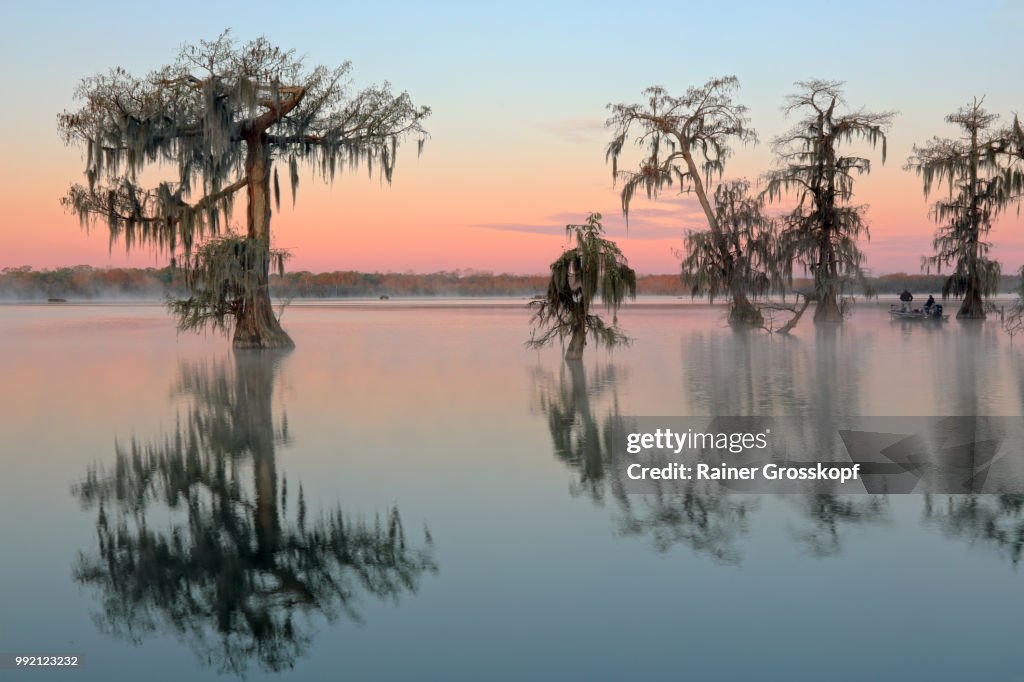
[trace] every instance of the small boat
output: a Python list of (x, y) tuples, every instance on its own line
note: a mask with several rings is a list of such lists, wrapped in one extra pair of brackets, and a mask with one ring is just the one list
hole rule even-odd
[(48, 303), (67, 303), (66, 299), (62, 298), (61, 298), (52, 297), (47, 299)]
[(947, 320), (949, 316), (943, 313), (943, 306), (940, 304), (935, 304), (929, 310), (921, 309), (916, 309), (904, 310), (902, 307), (891, 303), (889, 313), (892, 319), (897, 320), (924, 321), (943, 321)]

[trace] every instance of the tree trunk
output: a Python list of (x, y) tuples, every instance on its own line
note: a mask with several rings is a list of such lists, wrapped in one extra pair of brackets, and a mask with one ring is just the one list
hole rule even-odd
[(281, 326), (272, 308), (267, 281), (267, 273), (263, 273), (261, 284), (251, 297), (244, 301), (242, 308), (236, 317), (233, 344), (235, 349), (259, 349), (292, 348), (295, 344)]
[(971, 199), (970, 211), (969, 254), (967, 261), (968, 283), (964, 298), (956, 317), (960, 319), (985, 319), (986, 315), (978, 270), (982, 223), (983, 219), (980, 209), (980, 191), (978, 179), (979, 171), (979, 156), (978, 127), (971, 127), (971, 150), (969, 172)]
[(586, 340), (586, 330), (585, 326), (578, 326), (573, 329), (571, 339), (565, 354), (565, 361), (577, 361), (582, 359)]
[(813, 318), (815, 323), (835, 323), (844, 321), (838, 302), (838, 297), (837, 292), (833, 289), (828, 289), (824, 294), (816, 303), (815, 313)]
[(734, 294), (730, 307), (729, 314), (729, 323), (733, 325), (748, 325), (759, 327), (764, 324), (764, 319), (760, 310), (752, 304), (745, 292), (738, 292)]
[(984, 303), (981, 293), (981, 288), (979, 279), (976, 275), (969, 279), (967, 290), (957, 315), (957, 319), (985, 319), (986, 315)]
[[(816, 306), (813, 321), (817, 323), (839, 323), (843, 321), (842, 311), (839, 306), (839, 294), (836, 283), (839, 275), (838, 265), (831, 238), (834, 231), (830, 224), (826, 224), (823, 228), (821, 239), (819, 245), (819, 257), (818, 270), (815, 275), (816, 283), (815, 289), (816, 299)], [(830, 206), (833, 201), (829, 199)]]
[(715, 212), (710, 203), (702, 179), (702, 174), (695, 161), (692, 155), (688, 150), (688, 146), (685, 139), (680, 139), (681, 148), (683, 152), (683, 157), (689, 171), (694, 193), (696, 195), (708, 222), (709, 227), (717, 238), (721, 236), (721, 232)]
[(244, 301), (236, 317), (233, 344), (234, 348), (294, 348), (294, 342), (282, 328), (272, 309), (269, 290), (270, 242), (270, 221), (271, 217), (270, 194), (270, 152), (265, 132), (259, 131), (251, 134), (247, 139), (246, 173), (248, 177), (247, 192), (248, 199), (247, 214), (248, 237), (261, 245), (263, 257), (254, 267), (260, 268), (256, 275), (257, 285)]

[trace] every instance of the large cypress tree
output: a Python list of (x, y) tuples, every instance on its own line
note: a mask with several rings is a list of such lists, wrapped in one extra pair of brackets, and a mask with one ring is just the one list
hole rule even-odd
[[(86, 224), (106, 221), (112, 242), (122, 238), (128, 248), (146, 244), (166, 251), (184, 267), (192, 295), (172, 305), (183, 329), (234, 326), (234, 347), (286, 347), (294, 345), (272, 312), (268, 283), (271, 264), (283, 270), (284, 253), (270, 249), (272, 204), (280, 205), (279, 165), (286, 165), (293, 203), (301, 164), (312, 165), (329, 182), (340, 169), (364, 166), (390, 183), (399, 142), (410, 136), (418, 137), (421, 148), (425, 133), (421, 125), (430, 109), (414, 106), (408, 93), (394, 94), (388, 84), (352, 90), (347, 62), (336, 68), (306, 66), (296, 53), (273, 46), (263, 37), (238, 45), (227, 31), (215, 40), (183, 46), (175, 62), (139, 78), (119, 68), (83, 80), (75, 93), (82, 107), (57, 117), (64, 142), (86, 148), (86, 184), (72, 186), (63, 203)], [(237, 235), (227, 230), (236, 196), (245, 191), (245, 234)], [(147, 187), (142, 184), (169, 167), (174, 172)]]

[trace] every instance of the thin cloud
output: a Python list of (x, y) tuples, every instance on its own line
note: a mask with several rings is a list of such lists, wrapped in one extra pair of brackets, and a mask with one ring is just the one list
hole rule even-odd
[[(707, 229), (707, 223), (699, 201), (693, 195), (674, 195), (652, 200), (639, 197), (630, 210), (628, 225), (618, 206), (601, 211), (606, 232), (611, 238), (652, 241), (669, 240), (679, 241), (687, 231)], [(565, 225), (580, 223), (585, 219), (586, 211), (552, 213), (546, 216), (543, 222), (504, 222), (480, 223), (469, 226), (475, 228), (552, 236), (565, 236)]]
[(515, 232), (548, 235), (556, 235), (564, 234), (564, 225), (560, 227), (553, 223), (541, 224), (516, 223), (512, 222), (510, 223), (483, 223), (471, 225), (471, 227), (484, 229)]
[[(700, 224), (692, 223), (688, 226), (676, 221), (653, 220), (631, 214), (628, 227), (620, 215), (615, 221), (603, 221), (607, 234), (613, 239), (646, 240), (654, 241), (665, 240), (680, 240), (687, 229), (699, 228)], [(550, 216), (550, 221), (542, 223), (510, 222), (474, 224), (470, 227), (482, 229), (561, 237), (565, 237), (565, 225), (581, 222), (581, 214), (563, 215)]]
[(605, 135), (605, 124), (603, 119), (584, 117), (577, 117), (532, 124), (537, 128), (572, 144), (592, 143), (597, 139)]
[[(691, 193), (669, 193), (652, 200), (642, 196), (636, 197), (631, 206), (628, 223), (622, 213), (619, 205), (601, 207), (602, 222), (608, 235), (615, 239), (650, 241), (672, 241), (679, 245), (687, 232), (704, 230), (708, 228), (705, 214), (696, 196)], [(563, 237), (565, 233), (565, 225), (579, 223), (585, 219), (587, 211), (549, 213), (541, 222), (509, 222), (479, 223), (468, 226), (474, 228)]]

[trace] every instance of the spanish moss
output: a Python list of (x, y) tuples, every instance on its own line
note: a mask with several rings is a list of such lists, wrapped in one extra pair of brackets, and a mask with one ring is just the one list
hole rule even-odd
[[(628, 265), (626, 259), (616, 244), (602, 236), (604, 232), (600, 213), (591, 213), (584, 224), (570, 224), (566, 226), (567, 235), (575, 238), (575, 246), (565, 251), (551, 266), (551, 276), (545, 297), (535, 302), (536, 308), (533, 320), (534, 325), (528, 347), (542, 348), (557, 339), (562, 343), (567, 335), (571, 339), (564, 357), (569, 361), (581, 359), (588, 333), (597, 345), (611, 348), (632, 341), (617, 325), (617, 312), (626, 297), (636, 298), (636, 273)], [(613, 317), (610, 325), (599, 315), (591, 313), (592, 302), (598, 297)]]

